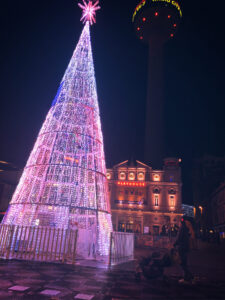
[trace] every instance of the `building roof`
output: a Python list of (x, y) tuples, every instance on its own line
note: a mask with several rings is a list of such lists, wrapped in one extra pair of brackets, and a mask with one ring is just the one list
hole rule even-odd
[(144, 168), (148, 168), (150, 169), (151, 167), (137, 160), (129, 159), (131, 160), (127, 160), (117, 164), (114, 166), (112, 167), (115, 168), (123, 167), (127, 168), (131, 167), (132, 169), (132, 167), (136, 168), (140, 167)]

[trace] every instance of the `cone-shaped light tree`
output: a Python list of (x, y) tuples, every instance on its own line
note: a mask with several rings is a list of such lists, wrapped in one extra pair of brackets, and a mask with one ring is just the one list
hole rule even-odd
[(103, 142), (95, 78), (90, 35), (90, 26), (95, 20), (95, 12), (98, 8), (98, 2), (85, 2), (80, 5), (83, 10), (84, 27), (78, 43), (68, 67), (61, 82), (59, 89), (39, 134), (4, 218), (2, 224), (30, 226), (45, 226), (69, 229), (79, 227), (78, 249), (84, 253), (91, 243), (92, 251), (102, 255), (107, 255), (109, 248), (109, 238), (112, 227), (109, 201), (107, 187), (106, 172)]

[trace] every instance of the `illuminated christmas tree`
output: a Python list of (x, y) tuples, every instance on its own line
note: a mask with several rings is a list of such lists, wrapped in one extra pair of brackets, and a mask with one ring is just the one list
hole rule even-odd
[(65, 229), (78, 227), (79, 231), (78, 246), (78, 252), (90, 252), (102, 255), (107, 255), (109, 250), (109, 236), (112, 229), (110, 209), (107, 187), (106, 172), (102, 133), (99, 112), (91, 44), (90, 35), (90, 24), (95, 23), (95, 11), (99, 9), (98, 2), (94, 2), (83, 3), (78, 5), (83, 9), (82, 19), (85, 25), (71, 60), (62, 80), (57, 94), (39, 134), (7, 211), (2, 224), (30, 226), (45, 226)]

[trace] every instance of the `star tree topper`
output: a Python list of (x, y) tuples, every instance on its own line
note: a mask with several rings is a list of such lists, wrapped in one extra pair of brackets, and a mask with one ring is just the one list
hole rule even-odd
[(83, 1), (83, 4), (79, 3), (78, 4), (79, 7), (83, 10), (82, 14), (81, 21), (83, 21), (83, 23), (86, 23), (88, 20), (92, 26), (93, 23), (96, 23), (96, 17), (95, 19), (96, 13), (96, 11), (100, 9), (99, 2), (98, 0), (93, 3), (93, 1), (88, 1), (88, 4), (85, 0), (81, 0)]

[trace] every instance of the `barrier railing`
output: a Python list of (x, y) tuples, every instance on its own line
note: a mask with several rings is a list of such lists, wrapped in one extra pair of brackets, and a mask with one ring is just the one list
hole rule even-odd
[(178, 237), (172, 237), (156, 235), (151, 235), (135, 234), (135, 247), (137, 248), (146, 247), (168, 249), (172, 247), (175, 242), (177, 238)]
[(110, 243), (109, 266), (125, 262), (134, 258), (134, 234), (132, 233), (115, 232), (111, 232)]
[(75, 264), (77, 237), (77, 230), (64, 229), (47, 227), (34, 227), (26, 226), (4, 225), (0, 225), (0, 257), (8, 259), (17, 259), (28, 260), (43, 261), (54, 262), (58, 261), (70, 263)]

